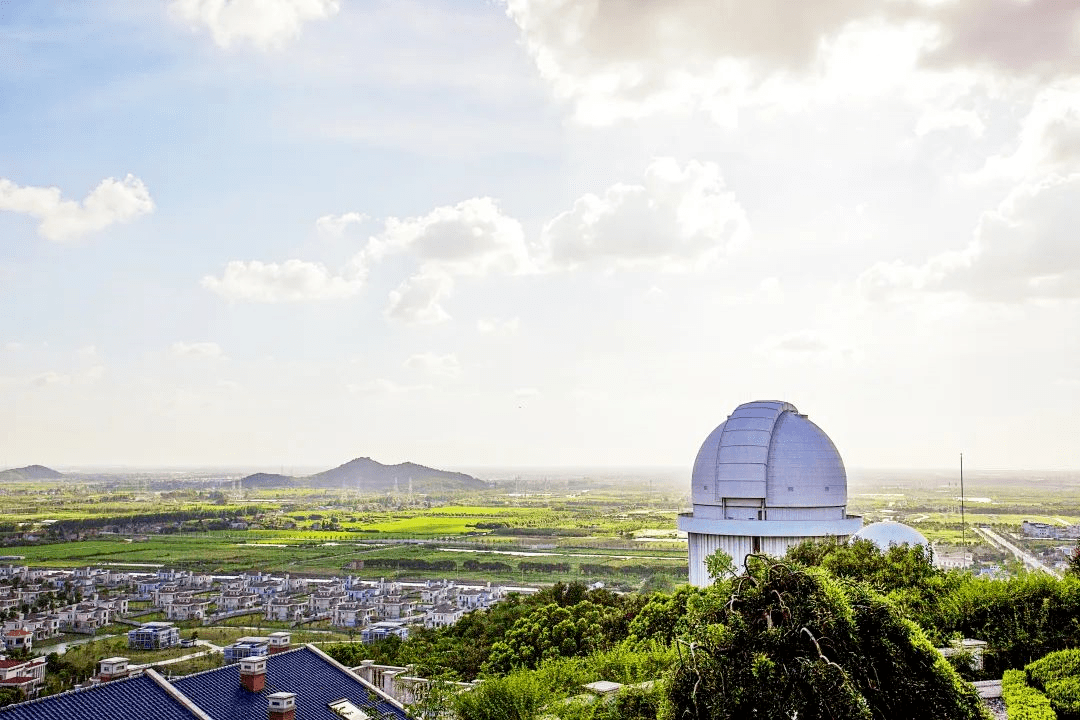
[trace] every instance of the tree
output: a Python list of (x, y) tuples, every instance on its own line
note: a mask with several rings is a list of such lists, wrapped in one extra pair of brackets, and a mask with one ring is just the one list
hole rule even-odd
[(1080, 577), (1080, 541), (1078, 541), (1067, 561), (1068, 565), (1066, 572), (1071, 575), (1078, 577)]
[(677, 643), (681, 654), (671, 674), (666, 693), (675, 717), (704, 720), (744, 718), (818, 720), (886, 720), (916, 717), (945, 720), (980, 720), (988, 717), (974, 689), (965, 684), (913, 623), (903, 617), (894, 605), (864, 582), (841, 582), (819, 568), (809, 568), (759, 555), (749, 555), (747, 573), (731, 581), (730, 590), (722, 586), (693, 597), (688, 603), (688, 634)]
[(737, 571), (731, 556), (722, 550), (718, 549), (717, 551), (705, 559), (705, 564), (710, 576), (716, 579), (722, 579), (727, 577), (736, 575)]
[(18, 689), (9, 687), (0, 688), (0, 707), (2, 707), (18, 702), (22, 700), (22, 693)]

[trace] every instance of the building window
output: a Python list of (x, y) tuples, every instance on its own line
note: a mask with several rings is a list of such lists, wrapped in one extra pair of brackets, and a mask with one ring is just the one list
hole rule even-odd
[(761, 553), (761, 537), (752, 537), (752, 553)]

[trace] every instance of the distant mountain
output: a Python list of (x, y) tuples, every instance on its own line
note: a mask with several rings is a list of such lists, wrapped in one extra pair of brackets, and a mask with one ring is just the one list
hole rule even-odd
[(336, 468), (304, 478), (304, 483), (316, 487), (348, 488), (364, 493), (378, 493), (396, 490), (404, 493), (408, 491), (411, 483), (413, 492), (426, 493), (453, 490), (476, 490), (486, 488), (488, 483), (464, 473), (439, 470), (409, 462), (393, 465), (385, 465), (366, 457), (352, 460)]
[(486, 482), (466, 474), (435, 469), (409, 462), (393, 465), (385, 465), (367, 457), (355, 459), (330, 470), (304, 477), (295, 477), (269, 473), (257, 473), (240, 479), (244, 489), (283, 487), (345, 488), (363, 493), (383, 493), (396, 490), (402, 493), (409, 492), (411, 480), (412, 492), (427, 493), (460, 490), (476, 490), (488, 487)]
[(0, 472), (0, 482), (17, 481), (30, 481), (59, 479), (64, 477), (64, 474), (41, 465), (33, 465), (24, 467), (5, 470)]
[(292, 487), (297, 485), (296, 479), (292, 477), (279, 474), (265, 473), (258, 473), (241, 478), (241, 484), (244, 489), (248, 489), (274, 487)]

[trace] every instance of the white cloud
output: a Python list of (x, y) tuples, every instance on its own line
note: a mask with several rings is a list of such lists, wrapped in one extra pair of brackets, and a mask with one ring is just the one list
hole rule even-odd
[(92, 345), (80, 347), (76, 352), (76, 354), (80, 359), (87, 360), (92, 360), (98, 358), (100, 354), (96, 346)]
[(1023, 120), (1016, 149), (1010, 155), (996, 155), (989, 158), (982, 170), (974, 175), (974, 179), (988, 179), (1003, 178), (1020, 179), (1044, 176), (1051, 173), (1068, 174), (1080, 166), (1080, 80), (1062, 83), (1043, 89), (1037, 96), (1028, 115)]
[(483, 276), (495, 273), (513, 274), (531, 270), (531, 264), (521, 225), (517, 220), (503, 214), (494, 199), (483, 197), (466, 200), (454, 206), (437, 207), (425, 216), (403, 219), (388, 217), (383, 232), (370, 240), (368, 247), (357, 258), (363, 262), (376, 261), (392, 253), (407, 252), (419, 262), (419, 271), (390, 294), (386, 317), (410, 323), (431, 323), (443, 321), (450, 317), (441, 302), (453, 292), (454, 278), (460, 276)]
[(996, 210), (983, 215), (972, 241), (965, 248), (941, 253), (930, 258), (920, 266), (897, 262), (875, 264), (861, 275), (857, 283), (864, 293), (875, 299), (883, 299), (916, 291), (961, 292), (975, 299), (1004, 302), (1017, 302), (1033, 299), (1080, 299), (1080, 243), (1076, 242), (1075, 229), (1080, 226), (1080, 174), (1063, 178), (1056, 175), (1037, 183), (1023, 185), (1012, 192)]
[(340, 8), (340, 0), (171, 0), (169, 10), (173, 18), (195, 27), (204, 27), (210, 30), (215, 43), (220, 47), (227, 48), (237, 41), (249, 42), (254, 46), (264, 50), (278, 48), (299, 35), (303, 25), (308, 22), (327, 18), (336, 14)]
[(460, 363), (455, 353), (441, 355), (429, 352), (430, 353), (414, 354), (405, 361), (406, 368), (429, 375), (444, 377), (455, 377), (459, 375), (461, 370)]
[(450, 316), (441, 303), (453, 290), (453, 279), (444, 273), (435, 271), (429, 271), (413, 276), (406, 280), (395, 290), (389, 294), (389, 301), (385, 313), (386, 317), (393, 320), (411, 324), (433, 324), (448, 320)]
[(4, 348), (6, 351), (15, 352), (22, 350), (25, 347), (22, 343), (14, 341), (10, 341), (4, 344)]
[(914, 74), (923, 79), (960, 74), (989, 83), (1004, 75), (1042, 82), (1049, 78), (1080, 74), (1080, 4), (1055, 0), (952, 0), (943, 3), (920, 0), (820, 0), (807, 4), (782, 0), (757, 0), (751, 3), (711, 3), (700, 0), (672, 0), (644, 3), (631, 0), (507, 0), (508, 15), (518, 24), (525, 48), (557, 97), (573, 103), (579, 121), (605, 124), (621, 118), (701, 109), (726, 122), (742, 106), (757, 103), (790, 104), (793, 93), (821, 91), (834, 98), (864, 93), (917, 92)]
[(922, 137), (934, 132), (955, 129), (967, 129), (974, 137), (981, 137), (985, 131), (985, 123), (976, 111), (957, 108), (927, 108), (920, 116), (916, 124), (914, 131), (917, 136)]
[(354, 295), (361, 289), (366, 271), (360, 266), (354, 266), (341, 275), (332, 274), (323, 264), (292, 259), (282, 263), (266, 263), (259, 261), (232, 261), (228, 263), (221, 277), (205, 276), (202, 281), (203, 286), (229, 299), (272, 303), (338, 299)]
[(188, 343), (179, 341), (172, 344), (171, 351), (174, 355), (213, 358), (220, 357), (222, 353), (220, 346), (216, 343), (212, 342), (202, 342)]
[(142, 181), (129, 173), (123, 180), (107, 177), (80, 202), (63, 199), (59, 187), (19, 186), (9, 180), (0, 178), (0, 209), (29, 215), (40, 220), (38, 231), (41, 236), (53, 241), (75, 240), (89, 233), (101, 230), (115, 223), (126, 222), (154, 210), (154, 202)]
[(454, 206), (439, 207), (424, 216), (404, 219), (388, 218), (383, 233), (370, 244), (370, 253), (377, 258), (394, 251), (407, 251), (413, 254), (425, 268), (436, 269), (451, 275), (485, 275), (492, 272), (513, 273), (526, 271), (530, 265), (522, 227), (518, 221), (502, 213), (494, 199), (487, 197), (467, 199)]
[(322, 234), (329, 236), (338, 237), (342, 236), (349, 225), (356, 224), (361, 224), (369, 218), (362, 213), (351, 212), (339, 215), (326, 215), (319, 217), (316, 221), (317, 230)]
[(605, 268), (646, 266), (672, 271), (683, 271), (706, 266), (727, 255), (749, 237), (749, 223), (742, 208), (732, 193), (725, 189), (717, 164), (692, 161), (681, 167), (672, 158), (657, 158), (648, 166), (642, 185), (618, 184), (608, 188), (602, 196), (588, 194), (578, 199), (572, 209), (557, 216), (544, 227), (541, 240), (551, 267), (569, 269), (585, 265), (598, 265)]
[(517, 334), (520, 328), (520, 317), (514, 317), (507, 319), (500, 319), (496, 318), (488, 319), (479, 319), (477, 322), (477, 331), (481, 334), (491, 334), (512, 335)]

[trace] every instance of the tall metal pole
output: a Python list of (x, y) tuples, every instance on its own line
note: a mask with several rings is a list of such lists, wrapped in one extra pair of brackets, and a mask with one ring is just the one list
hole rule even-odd
[(960, 483), (961, 497), (960, 495), (961, 505), (962, 535), (962, 562), (966, 555), (966, 530), (965, 515), (964, 492), (963, 469), (963, 455), (961, 451), (960, 456)]

